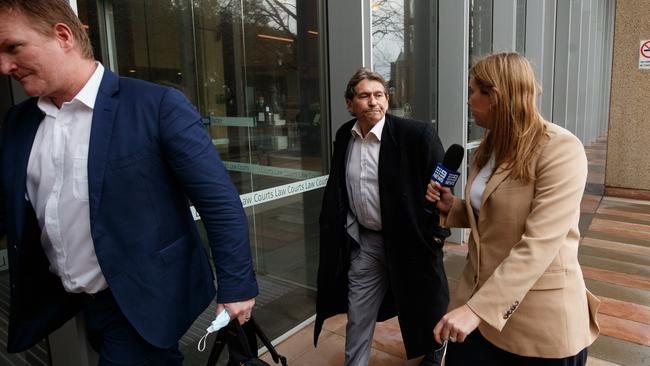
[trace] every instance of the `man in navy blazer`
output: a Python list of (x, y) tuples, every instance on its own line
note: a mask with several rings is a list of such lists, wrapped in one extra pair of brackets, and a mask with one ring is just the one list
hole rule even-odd
[[(181, 365), (183, 360), (177, 342), (216, 295), (218, 313), (224, 308), (242, 323), (248, 319), (258, 290), (252, 266), (247, 221), (239, 197), (197, 113), (187, 99), (177, 90), (132, 79), (118, 77), (94, 60), (91, 45), (82, 25), (65, 0), (0, 0), (0, 72), (18, 80), (31, 98), (11, 109), (4, 120), (0, 164), (0, 237), (6, 235), (9, 255), (11, 291), (8, 352), (19, 352), (28, 348), (83, 310), (89, 341), (99, 354), (100, 364), (141, 365)], [(188, 206), (189, 198), (203, 219), (217, 275), (216, 292), (212, 269)]]

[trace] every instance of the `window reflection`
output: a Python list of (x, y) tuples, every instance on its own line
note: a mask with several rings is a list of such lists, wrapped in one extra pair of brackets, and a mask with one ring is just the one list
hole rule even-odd
[[(493, 52), (493, 0), (470, 0), (469, 39), (469, 57), (470, 63), (469, 67), (480, 58)], [(515, 47), (515, 51), (523, 54), (525, 52), (526, 30), (526, 12), (527, 0), (516, 0)], [(476, 124), (474, 118), (468, 110), (468, 132), (467, 141), (470, 142), (480, 140), (483, 136), (485, 130)]]
[(437, 1), (392, 0), (371, 1), (373, 69), (382, 75), (389, 83), (389, 112), (394, 115), (435, 122), (437, 113)]
[(240, 193), (246, 193), (298, 180), (281, 174), (267, 175), (268, 171), (257, 167), (279, 167), (301, 171), (293, 177), (317, 176), (323, 173), (319, 53), (318, 2), (292, 1), (168, 0), (109, 0), (96, 12), (79, 0), (80, 16), (98, 25), (90, 28), (91, 35), (102, 26), (105, 30), (104, 52), (98, 52), (98, 58), (108, 65), (114, 60), (116, 71), (121, 75), (150, 81), (179, 89), (195, 104)]
[(523, 55), (525, 53), (526, 31), (526, 18), (527, 4), (527, 0), (516, 0), (516, 40), (515, 51)]
[[(324, 175), (326, 157), (322, 147), (326, 129), (321, 116), (320, 54), (319, 1), (277, 0), (101, 0), (97, 1), (77, 0), (81, 20), (89, 26), (89, 32), (96, 35), (97, 58), (121, 75), (150, 81), (180, 89), (196, 107), (239, 193), (255, 198), (245, 209), (249, 222), (254, 264), (261, 290), (256, 306), (258, 319), (272, 339), (280, 335), (314, 314), (315, 281), (318, 253), (318, 218), (322, 189), (305, 192), (284, 190), (281, 199), (257, 201), (258, 197), (279, 197), (282, 185), (297, 183)], [(206, 363), (193, 351), (194, 333), (191, 329), (181, 342), (187, 365)], [(203, 321), (212, 321), (214, 314), (209, 310), (197, 322), (196, 329), (201, 329)]]
[[(493, 0), (470, 0), (469, 37), (469, 57), (470, 63), (469, 68), (479, 58), (492, 52), (493, 44)], [(477, 125), (468, 108), (468, 132), (467, 141), (469, 142), (481, 139), (484, 133), (484, 129)]]

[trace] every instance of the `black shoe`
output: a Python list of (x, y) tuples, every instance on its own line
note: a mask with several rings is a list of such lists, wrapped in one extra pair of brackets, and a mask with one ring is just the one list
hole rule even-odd
[(420, 366), (439, 366), (441, 363), (441, 359), (440, 361), (441, 354), (433, 351), (426, 354), (425, 355), (419, 365)]

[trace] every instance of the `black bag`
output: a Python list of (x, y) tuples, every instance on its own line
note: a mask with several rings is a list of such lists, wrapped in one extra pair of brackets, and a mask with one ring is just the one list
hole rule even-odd
[(280, 363), (284, 366), (287, 366), (287, 361), (285, 357), (278, 354), (275, 348), (256, 322), (252, 316), (243, 326), (239, 324), (237, 319), (232, 320), (227, 326), (218, 331), (206, 366), (215, 366), (225, 346), (228, 345), (229, 355), (228, 366), (271, 366), (267, 363), (257, 358), (257, 336), (268, 350), (273, 360), (276, 364)]

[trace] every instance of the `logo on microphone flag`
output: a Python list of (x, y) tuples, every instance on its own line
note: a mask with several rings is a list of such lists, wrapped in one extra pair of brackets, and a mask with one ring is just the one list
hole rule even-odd
[(435, 181), (444, 186), (453, 187), (456, 183), (460, 176), (460, 172), (453, 171), (446, 168), (440, 163), (438, 163), (432, 177)]

